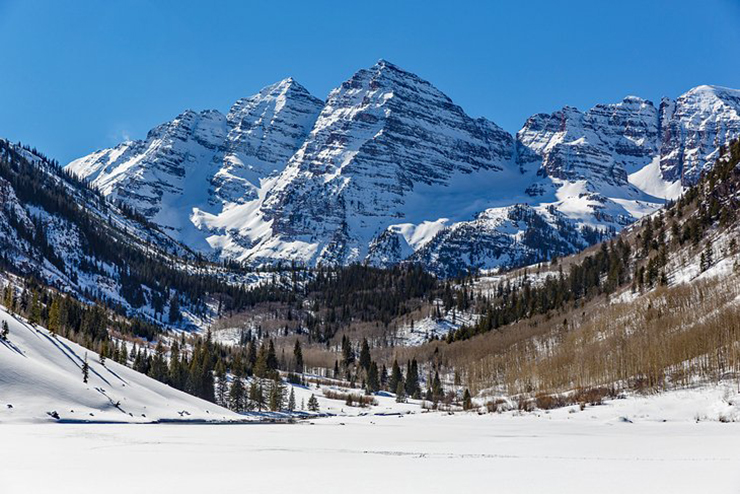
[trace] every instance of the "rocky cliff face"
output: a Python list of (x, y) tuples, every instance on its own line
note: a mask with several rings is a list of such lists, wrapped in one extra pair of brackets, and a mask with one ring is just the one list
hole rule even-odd
[(485, 269), (494, 266), (519, 266), (537, 263), (555, 256), (563, 256), (583, 249), (603, 237), (595, 232), (592, 237), (587, 236), (576, 222), (570, 221), (554, 207), (534, 207), (526, 205), (515, 205), (510, 207), (494, 208), (484, 211), (475, 220), (459, 222), (441, 231), (411, 256), (412, 260), (424, 264), (443, 276), (453, 276), (464, 274), (472, 269)]
[(307, 141), (291, 160), (276, 186), (269, 192), (263, 207), (274, 234), (318, 244), (315, 261), (341, 263), (364, 260), (369, 243), (391, 223), (404, 222), (415, 213), (406, 198), (418, 187), (447, 187), (453, 176), (484, 171), (495, 175), (511, 162), (513, 155), (513, 141), (510, 135), (486, 120), (470, 118), (446, 96), (427, 82), (385, 61), (381, 61), (369, 69), (360, 71), (331, 93)]
[(183, 218), (174, 218), (168, 214), (174, 203), (185, 193), (193, 176), (208, 168), (213, 156), (221, 150), (226, 133), (226, 118), (218, 111), (206, 111), (198, 113), (188, 110), (169, 122), (160, 125), (149, 132), (145, 140), (125, 142), (114, 148), (97, 152), (68, 164), (67, 169), (77, 175), (86, 178), (111, 199), (124, 202), (167, 229), (177, 230), (183, 222)]
[(192, 221), (193, 209), (220, 212), (224, 205), (244, 203), (256, 198), (261, 179), (281, 171), (290, 157), (302, 144), (323, 104), (291, 78), (265, 88), (256, 95), (237, 101), (226, 116), (215, 110), (199, 112), (188, 111), (150, 131), (145, 140), (125, 142), (114, 148), (96, 152), (72, 162), (66, 168), (73, 173), (87, 179), (109, 197), (129, 205), (166, 230), (175, 238), (201, 250), (210, 248), (205, 240), (209, 232), (197, 229)]
[(660, 132), (660, 166), (663, 177), (668, 181), (679, 181), (688, 185), (695, 183), (703, 171), (712, 166), (718, 156), (718, 148), (740, 135), (740, 91), (721, 87), (704, 85), (694, 88), (682, 95), (675, 101), (664, 99), (661, 105)]
[(626, 186), (628, 174), (648, 164), (657, 151), (658, 112), (651, 102), (635, 97), (627, 97), (621, 103), (598, 105), (584, 113), (568, 106), (552, 114), (539, 114), (531, 117), (517, 134), (519, 146), (519, 162), (522, 167), (541, 167), (542, 173), (550, 177), (571, 181), (584, 180), (592, 182), (602, 181), (613, 186)]
[(232, 107), (227, 115), (228, 131), (225, 142), (223, 156), (218, 155), (214, 164), (217, 169), (212, 180), (216, 197), (225, 203), (243, 203), (256, 198), (261, 179), (283, 170), (287, 162), (304, 141), (323, 106), (323, 102), (311, 94), (293, 79), (289, 78), (263, 89), (259, 94), (238, 100)]
[(387, 265), (409, 259), (420, 262), (440, 273), (449, 274), (472, 268), (511, 266), (572, 252), (619, 229), (660, 206), (665, 198), (673, 197), (716, 160), (719, 146), (740, 134), (740, 91), (702, 85), (673, 100), (664, 99), (659, 106), (633, 95), (616, 104), (601, 104), (583, 112), (569, 106), (555, 113), (534, 115), (514, 137), (486, 119), (473, 119), (432, 84), (384, 60), (362, 70), (331, 92), (325, 105), (290, 78), (268, 87), (258, 94), (238, 101), (225, 116), (216, 111), (188, 112), (150, 132), (147, 138), (95, 153), (69, 164), (68, 169), (92, 181), (103, 193), (136, 208), (180, 240), (202, 252), (256, 264), (288, 260), (312, 264), (362, 262)]

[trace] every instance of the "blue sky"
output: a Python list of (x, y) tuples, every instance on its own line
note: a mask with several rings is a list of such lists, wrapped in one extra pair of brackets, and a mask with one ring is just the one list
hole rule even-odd
[(585, 109), (599, 102), (614, 102), (631, 93), (656, 101), (665, 95), (674, 97), (698, 84), (715, 84), (740, 88), (740, 0), (606, 1), (453, 2), (413, 1), (332, 2), (328, 1), (271, 1), (233, 2), (0, 0), (0, 136), (34, 145), (63, 163), (96, 149), (113, 145), (125, 138), (141, 138), (152, 127), (189, 108), (227, 110), (232, 102), (280, 79), (292, 76), (320, 98), (359, 69), (385, 58), (431, 81), (473, 116), (485, 116), (511, 132), (518, 130), (529, 115), (570, 105)]

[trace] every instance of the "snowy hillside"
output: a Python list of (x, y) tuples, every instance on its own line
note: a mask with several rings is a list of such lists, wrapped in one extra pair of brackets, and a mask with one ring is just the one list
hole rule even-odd
[(199, 113), (189, 111), (151, 131), (146, 139), (99, 151), (70, 163), (67, 169), (139, 211), (187, 245), (207, 255), (261, 264), (293, 260), (312, 265), (364, 262), (385, 267), (411, 258), (439, 274), (450, 275), (466, 270), (518, 266), (577, 251), (621, 229), (677, 196), (716, 160), (718, 148), (740, 133), (740, 91), (711, 86), (696, 87), (674, 101), (665, 98), (658, 109), (651, 101), (630, 95), (616, 104), (600, 104), (585, 112), (569, 106), (553, 113), (533, 115), (515, 137), (484, 118), (473, 119), (432, 84), (382, 59), (370, 68), (361, 70), (330, 93), (324, 104), (290, 78), (268, 87), (258, 94), (238, 101), (226, 117), (214, 109)]
[[(0, 340), (0, 423), (17, 422), (79, 421), (84, 422), (151, 422), (176, 420), (227, 421), (244, 420), (244, 418), (228, 410), (170, 387), (108, 359), (102, 365), (98, 355), (60, 336), (53, 336), (44, 328), (32, 326), (20, 318), (9, 314), (0, 306), (0, 320), (8, 322), (9, 330), (7, 341)], [(84, 384), (82, 369), (86, 356), (89, 367), (89, 380)]]

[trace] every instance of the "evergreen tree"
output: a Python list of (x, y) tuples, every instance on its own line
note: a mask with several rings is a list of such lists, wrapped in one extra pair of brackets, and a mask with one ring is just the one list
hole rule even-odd
[(165, 349), (160, 339), (155, 348), (155, 354), (152, 360), (148, 375), (153, 378), (164, 383), (168, 372), (166, 361), (165, 363)]
[(181, 364), (180, 355), (179, 343), (174, 339), (170, 349), (170, 361), (168, 375), (168, 381), (170, 385), (178, 389), (183, 389), (185, 384), (184, 379), (184, 370)]
[(13, 286), (9, 284), (5, 289), (4, 305), (9, 313), (14, 313), (15, 307), (15, 298)]
[(270, 389), (269, 398), (269, 406), (271, 411), (279, 411), (283, 408), (284, 394), (284, 390), (281, 379), (276, 375), (272, 382)]
[(119, 347), (115, 341), (114, 340), (112, 344), (113, 348), (113, 351), (112, 349), (111, 355), (114, 361), (118, 361), (120, 357), (119, 353), (120, 353)]
[(432, 382), (432, 401), (437, 402), (443, 399), (444, 395), (444, 391), (442, 387), (438, 372), (435, 372), (434, 378)]
[(102, 366), (105, 366), (105, 361), (107, 357), (108, 353), (108, 343), (107, 341), (103, 341), (100, 347), (99, 356), (99, 361)]
[(390, 379), (389, 384), (389, 389), (394, 392), (397, 390), (399, 382), (403, 383), (404, 378), (397, 360), (394, 360)]
[(377, 393), (380, 389), (380, 381), (377, 364), (373, 361), (371, 361), (368, 372), (368, 376), (366, 385), (368, 393)]
[(234, 376), (229, 393), (229, 405), (231, 409), (237, 412), (243, 412), (245, 409), (245, 393), (243, 381), (241, 375), (239, 374)]
[(253, 380), (250, 386), (249, 397), (252, 407), (257, 409), (258, 411), (262, 411), (266, 404), (263, 389), (262, 383), (258, 380)]
[(354, 360), (354, 355), (351, 344), (349, 339), (346, 335), (342, 335), (342, 342), (341, 347), (342, 345), (343, 364), (346, 369)]
[(219, 360), (216, 366), (215, 370), (216, 384), (215, 391), (216, 403), (222, 406), (228, 405), (226, 399), (228, 386), (226, 375), (226, 371), (225, 366), (222, 360)]
[(256, 379), (253, 379), (250, 384), (249, 388), (248, 397), (248, 409), (253, 409), (257, 407), (257, 395), (259, 391)]
[(268, 374), (267, 355), (267, 350), (265, 347), (264, 342), (260, 347), (258, 354), (256, 358), (253, 370), (254, 375), (259, 378), (266, 378)]
[(8, 340), (9, 334), (9, 326), (6, 320), (2, 320), (2, 325), (0, 331), (0, 338), (3, 340)]
[(205, 342), (200, 341), (196, 344), (190, 370), (191, 378), (191, 382), (195, 382), (194, 394), (199, 397), (208, 401), (215, 402), (213, 368), (213, 359), (211, 355), (213, 352), (210, 340), (210, 333), (209, 331)]
[(83, 379), (83, 383), (88, 383), (89, 375), (89, 367), (87, 355), (87, 352), (85, 352), (85, 355), (81, 371), (82, 371)]
[(47, 327), (53, 336), (57, 336), (56, 335), (60, 329), (61, 323), (61, 305), (59, 300), (60, 296), (55, 296), (52, 301), (49, 311), (48, 322)]
[(319, 412), (319, 404), (317, 398), (312, 394), (308, 401), (307, 406), (308, 406), (308, 410), (312, 412)]
[(256, 343), (254, 338), (250, 337), (247, 355), (247, 364), (249, 372), (252, 373), (258, 358), (258, 352)]
[(294, 372), (299, 373), (303, 373), (303, 368), (304, 366), (302, 350), (300, 342), (297, 338), (296, 340), (293, 353), (294, 353)]
[(291, 389), (288, 401), (287, 409), (289, 412), (293, 412), (296, 408), (296, 404), (295, 395), (293, 387), (291, 387)]
[(465, 410), (469, 410), (473, 408), (473, 405), (471, 395), (468, 389), (466, 388), (464, 392), (463, 399), (463, 409)]
[(713, 250), (710, 242), (707, 242), (706, 249), (702, 252), (700, 260), (700, 268), (702, 272), (707, 270), (712, 266), (714, 262), (713, 255)]
[(40, 323), (41, 317), (41, 307), (37, 290), (33, 290), (32, 299), (31, 305), (28, 318), (29, 323), (34, 326)]
[(418, 371), (418, 365), (416, 359), (413, 359), (407, 366), (407, 372), (405, 384), (405, 392), (407, 396), (411, 397), (418, 398), (420, 391)]
[(120, 342), (119, 356), (117, 360), (118, 363), (122, 365), (127, 365), (128, 361), (128, 357), (125, 340)]
[(277, 371), (278, 367), (278, 360), (277, 358), (273, 340), (271, 338), (269, 341), (267, 357), (266, 363), (268, 372), (272, 375)]
[(369, 370), (371, 362), (371, 357), (369, 345), (367, 339), (363, 338), (360, 355), (359, 362), (361, 368), (367, 372)]
[(141, 351), (142, 350), (139, 350), (136, 355), (134, 359), (133, 365), (133, 369), (141, 373), (147, 373), (145, 367), (145, 360)]

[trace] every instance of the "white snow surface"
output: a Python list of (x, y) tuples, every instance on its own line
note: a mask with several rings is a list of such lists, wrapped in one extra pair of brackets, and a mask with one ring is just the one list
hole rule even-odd
[(628, 176), (629, 182), (641, 190), (655, 197), (670, 200), (678, 199), (684, 190), (679, 179), (670, 183), (662, 175), (660, 169), (660, 159), (657, 157), (652, 160), (650, 164)]
[[(31, 325), (19, 317), (9, 314), (0, 306), (0, 319), (8, 322), (10, 331), (7, 342), (0, 340), (0, 424), (57, 421), (48, 414), (56, 411), (61, 421), (76, 422), (150, 422), (175, 420), (222, 421), (246, 420), (247, 419), (228, 410), (175, 389), (108, 359), (102, 365), (97, 354), (59, 336), (54, 337), (44, 328)], [(89, 367), (88, 384), (83, 383), (82, 367), (86, 353)]]
[[(479, 492), (483, 486), (500, 493), (569, 492), (680, 494), (737, 492), (740, 481), (740, 450), (736, 447), (740, 434), (740, 424), (698, 421), (693, 417), (697, 409), (705, 410), (727, 393), (732, 401), (738, 394), (717, 386), (650, 397), (631, 397), (571, 413), (569, 409), (523, 414), (428, 413), (390, 416), (337, 417), (307, 421), (292, 425), (197, 425), (23, 424), (0, 425), (4, 448), (0, 448), (0, 466), (4, 494), (54, 492), (58, 494), (88, 492), (127, 493), (141, 485), (162, 494), (203, 491), (222, 492), (240, 491), (282, 493), (307, 492), (337, 493), (416, 492)], [(112, 468), (122, 476), (128, 481), (111, 481)]]

